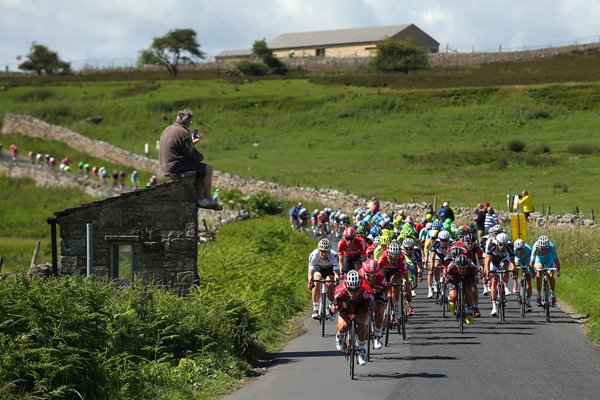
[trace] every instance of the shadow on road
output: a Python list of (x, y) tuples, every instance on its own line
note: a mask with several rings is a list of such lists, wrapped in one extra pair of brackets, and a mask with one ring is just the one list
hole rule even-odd
[(361, 374), (357, 374), (356, 379), (359, 381), (365, 381), (387, 379), (403, 379), (412, 378), (435, 379), (445, 378), (449, 377), (445, 374), (431, 373), (424, 372), (418, 373), (410, 373), (393, 372), (389, 373), (379, 373)]
[(282, 364), (286, 363), (297, 362), (299, 358), (322, 357), (342, 357), (343, 353), (339, 351), (335, 350), (329, 351), (315, 351), (293, 352), (283, 352), (277, 353), (276, 358), (272, 362), (272, 364)]

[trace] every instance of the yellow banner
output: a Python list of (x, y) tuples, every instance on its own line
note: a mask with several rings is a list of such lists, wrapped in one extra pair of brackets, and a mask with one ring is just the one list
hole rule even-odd
[(527, 226), (525, 216), (522, 214), (511, 214), (511, 234), (513, 243), (517, 239), (521, 239), (527, 242)]

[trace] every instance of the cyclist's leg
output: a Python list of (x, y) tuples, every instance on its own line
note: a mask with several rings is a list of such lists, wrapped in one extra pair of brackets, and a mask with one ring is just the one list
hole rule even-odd
[(362, 309), (364, 310), (359, 310), (357, 315), (356, 318), (357, 326), (359, 341), (363, 342), (367, 339), (368, 331), (368, 315), (367, 310)]

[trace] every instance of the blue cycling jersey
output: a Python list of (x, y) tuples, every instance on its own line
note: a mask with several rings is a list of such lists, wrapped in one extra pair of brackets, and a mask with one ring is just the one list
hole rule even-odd
[(515, 264), (525, 267), (529, 265), (531, 257), (532, 251), (532, 249), (530, 245), (526, 244), (524, 245), (523, 254), (521, 255), (520, 256), (519, 251), (515, 250), (514, 253), (515, 260)]
[(551, 241), (548, 250), (542, 253), (536, 241), (533, 247), (532, 252), (532, 258), (534, 258), (534, 265), (541, 265), (549, 267), (554, 267), (554, 260), (558, 258), (554, 244)]

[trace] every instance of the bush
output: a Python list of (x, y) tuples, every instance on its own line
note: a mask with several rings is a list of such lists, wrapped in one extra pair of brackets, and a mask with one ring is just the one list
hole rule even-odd
[(589, 154), (600, 152), (600, 148), (598, 146), (590, 145), (591, 144), (573, 143), (575, 144), (570, 144), (567, 148), (567, 152), (574, 154), (584, 155)]
[(517, 139), (513, 140), (512, 140), (507, 143), (507, 149), (510, 151), (520, 153), (520, 152), (524, 152), (526, 148), (526, 144), (522, 141)]
[(402, 72), (407, 73), (411, 71), (421, 70), (429, 68), (429, 64), (426, 51), (411, 44), (392, 39), (387, 39), (377, 44), (377, 53), (373, 61), (373, 66), (380, 71), (389, 72)]
[(533, 154), (547, 154), (551, 152), (550, 148), (547, 144), (541, 143), (536, 143), (529, 146), (529, 151)]
[(527, 115), (528, 119), (546, 119), (550, 118), (550, 114), (547, 110), (543, 109), (533, 108), (528, 110), (528, 114)]
[(244, 60), (237, 63), (234, 68), (233, 72), (238, 75), (260, 76), (264, 76), (268, 74), (269, 70), (267, 66), (259, 62), (255, 62), (247, 60)]

